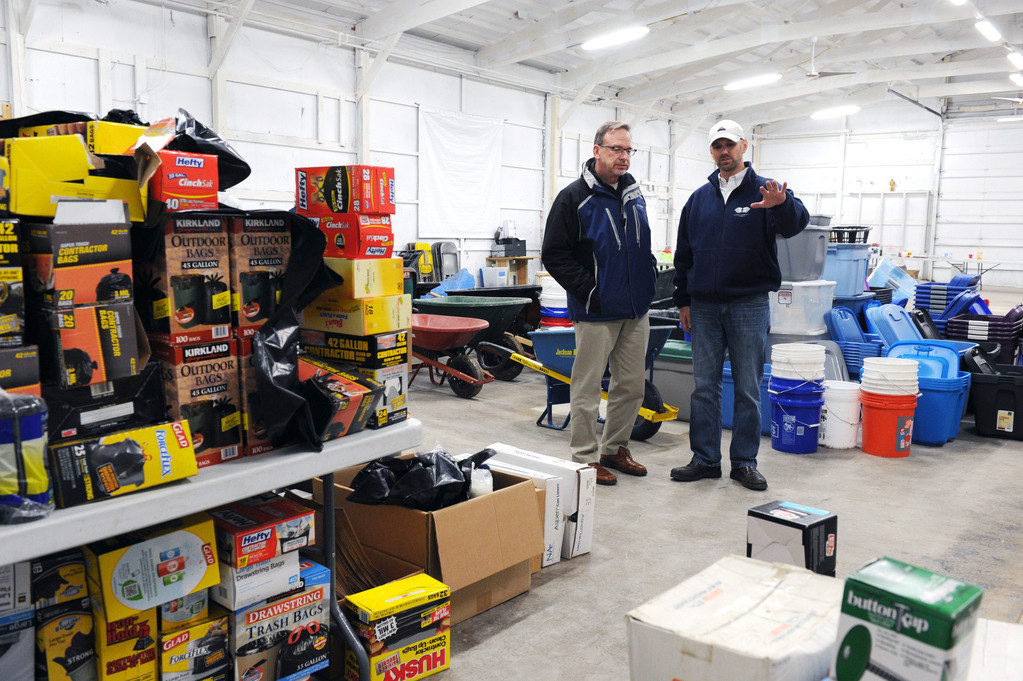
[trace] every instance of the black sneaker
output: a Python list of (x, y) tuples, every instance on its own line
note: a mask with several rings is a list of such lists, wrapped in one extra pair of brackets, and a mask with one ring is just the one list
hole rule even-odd
[(768, 485), (766, 479), (754, 466), (742, 466), (741, 467), (733, 468), (730, 473), (730, 478), (739, 481), (742, 485), (748, 489), (759, 491), (767, 490)]
[(687, 466), (673, 468), (670, 473), (671, 480), (686, 482), (707, 478), (720, 478), (722, 473), (720, 466), (707, 466), (699, 464), (694, 457)]

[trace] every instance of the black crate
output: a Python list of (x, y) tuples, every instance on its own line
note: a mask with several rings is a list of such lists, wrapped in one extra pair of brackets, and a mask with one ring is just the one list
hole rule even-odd
[(974, 373), (971, 377), (971, 400), (974, 409), (977, 432), (982, 436), (1018, 440), (1023, 440), (1023, 366), (996, 365), (997, 374), (986, 374)]
[(868, 243), (867, 238), (871, 228), (862, 226), (851, 226), (847, 227), (832, 227), (830, 231), (830, 236), (829, 241), (833, 243)]

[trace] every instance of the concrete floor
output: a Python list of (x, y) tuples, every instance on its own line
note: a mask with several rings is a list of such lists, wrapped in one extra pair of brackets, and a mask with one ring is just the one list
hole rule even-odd
[[(670, 468), (689, 462), (688, 422), (667, 422), (649, 441), (632, 443), (632, 455), (650, 470), (644, 479), (621, 475), (615, 487), (598, 487), (593, 552), (549, 567), (534, 575), (530, 591), (453, 627), (451, 668), (442, 677), (449, 681), (528, 677), (533, 681), (621, 681), (629, 678), (625, 613), (729, 554), (745, 555), (746, 509), (776, 499), (830, 510), (838, 514), (837, 572), (839, 580), (878, 555), (886, 555), (956, 577), (984, 588), (981, 617), (1015, 623), (1023, 619), (1023, 532), (1019, 529), (1023, 510), (1023, 444), (1017, 441), (982, 438), (973, 432), (972, 416), (966, 417), (957, 440), (940, 447), (913, 446), (909, 457), (897, 459), (874, 457), (852, 448), (797, 455), (772, 450), (769, 436), (762, 440), (758, 466), (770, 483), (767, 492), (752, 492), (727, 478), (727, 463), (723, 479), (681, 483), (669, 480)], [(567, 460), (569, 433), (535, 426), (546, 400), (545, 379), (540, 373), (527, 369), (515, 381), (488, 383), (472, 401), (456, 397), (447, 386), (432, 386), (424, 372), (410, 388), (410, 412), (424, 423), (423, 450), (438, 445), (452, 453), (476, 452), (495, 440)], [(985, 291), (995, 312), (1002, 313), (1023, 298), (1021, 291)], [(727, 455), (729, 431), (725, 430), (723, 447)]]

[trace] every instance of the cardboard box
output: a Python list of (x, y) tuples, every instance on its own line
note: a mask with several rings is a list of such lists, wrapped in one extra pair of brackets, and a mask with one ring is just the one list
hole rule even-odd
[(19, 129), (19, 137), (30, 137), (51, 136), (67, 134), (79, 134), (85, 137), (88, 150), (94, 153), (117, 155), (130, 154), (133, 146), (146, 127), (142, 126), (104, 121), (86, 121), (82, 122), (55, 124), (23, 127)]
[(335, 363), (350, 364), (360, 368), (376, 369), (408, 364), (410, 333), (406, 330), (370, 335), (351, 335), (306, 329), (300, 331), (300, 342), (303, 350), (308, 353)]
[(93, 600), (93, 609), (97, 671), (97, 681), (158, 681), (157, 616), (155, 607), (118, 619), (109, 619)]
[(25, 561), (17, 563), (0, 566), (0, 617), (11, 613), (34, 608), (31, 593), (31, 567), (30, 562)]
[(88, 595), (86, 580), (84, 556), (80, 548), (73, 548), (33, 559), (31, 565), (32, 594), (36, 608), (41, 609), (64, 603), (78, 600)]
[(250, 338), (276, 310), (283, 285), (284, 276), (291, 253), (291, 235), (288, 221), (280, 215), (267, 216), (256, 213), (236, 217), (231, 221), (230, 236), (230, 250), (232, 305), (232, 322), (236, 338)]
[(355, 368), (349, 365), (339, 365), (301, 353), (298, 358), (298, 378), (301, 382), (298, 391), (306, 400), (316, 424), (325, 424), (321, 436), (326, 441), (361, 431), (375, 412), (383, 394), (383, 386), (358, 372)]
[(492, 458), (485, 463), (488, 468), (531, 479), (538, 492), (538, 504), (541, 521), (543, 525), (544, 543), (540, 566), (545, 567), (561, 561), (565, 531), (562, 504), (564, 496), (564, 482), (562, 476), (538, 471)]
[(80, 678), (95, 679), (96, 663), (94, 636), (94, 624), (90, 598), (85, 597), (35, 611), (36, 651), (36, 676), (51, 681), (76, 681)]
[(145, 150), (137, 150), (134, 155), (135, 177), (115, 177), (104, 173), (108, 164), (101, 158), (88, 151), (82, 138), (75, 135), (63, 135), (54, 137), (12, 138), (4, 140), (6, 158), (10, 166), (10, 211), (21, 215), (48, 217), (54, 216), (58, 198), (77, 199), (112, 199), (123, 201), (128, 207), (130, 220), (141, 222), (146, 217), (145, 192), (146, 182), (156, 167), (156, 156)]
[(299, 555), (296, 550), (239, 568), (222, 561), (220, 565), (221, 578), (219, 584), (211, 589), (211, 594), (215, 602), (232, 612), (249, 606), (257, 602), (273, 598), (298, 587), (300, 578)]
[(955, 681), (964, 679), (970, 662), (974, 632), (983, 591), (976, 586), (883, 556), (871, 562), (849, 575), (845, 582), (834, 656), (834, 671), (839, 678), (860, 678), (864, 681), (884, 681), (895, 678), (905, 681)]
[(15, 347), (0, 347), (0, 388), (10, 393), (30, 394), (40, 396), (41, 392), (39, 373), (39, 351), (36, 345)]
[(314, 216), (329, 216), (340, 213), (373, 214), (395, 214), (394, 169), (386, 167), (359, 165), (343, 166), (296, 168), (296, 209), (299, 215)]
[(795, 679), (826, 679), (834, 648), (834, 633), (839, 614), (841, 583), (798, 567), (768, 563), (737, 556), (726, 556), (701, 572), (627, 613), (630, 678), (634, 681), (718, 681), (738, 679), (745, 681), (791, 681)]
[(60, 201), (52, 224), (25, 223), (23, 239), (27, 248), (24, 261), (32, 290), (39, 294), (45, 303), (56, 308), (67, 308), (77, 305), (130, 301), (133, 294), (130, 229), (121, 203), (114, 201), (102, 202), (102, 209), (88, 203)]
[(315, 511), (297, 502), (268, 493), (222, 506), (210, 511), (215, 524), (219, 555), (224, 563), (236, 568), (243, 568), (311, 545), (315, 536)]
[(530, 559), (543, 551), (543, 536), (537, 512), (534, 487), (530, 479), (494, 472), (494, 492), (462, 502), (434, 512), (427, 512), (391, 505), (365, 505), (347, 501), (351, 481), (362, 467), (354, 467), (335, 472), (337, 504), (349, 517), (362, 544), (423, 568), (427, 574), (448, 585), (451, 590), (452, 624), (456, 624), (528, 590), (530, 585)]
[(159, 343), (153, 344), (153, 355), (162, 368), (165, 397), (171, 418), (188, 421), (197, 463), (201, 468), (240, 457), (242, 414), (241, 409), (238, 346), (232, 339), (185, 346), (176, 346)]
[(487, 447), (496, 451), (493, 461), (516, 465), (544, 473), (561, 476), (563, 482), (562, 491), (564, 528), (565, 534), (562, 546), (562, 558), (569, 559), (589, 552), (592, 546), (593, 526), (595, 519), (596, 471), (589, 466), (532, 452), (501, 443), (492, 443)]
[(170, 213), (157, 229), (132, 230), (134, 273), (136, 283), (135, 299), (144, 326), (152, 339), (169, 345), (184, 345), (228, 339), (231, 335), (231, 296), (229, 280), (229, 226), (232, 218), (226, 214), (206, 212)]
[(297, 314), (301, 328), (351, 335), (364, 336), (411, 329), (411, 296), (407, 294), (363, 299), (346, 299), (338, 295), (335, 288), (324, 292)]
[(35, 681), (35, 612), (30, 606), (29, 608), (0, 615), (0, 639), (3, 643), (0, 647), (0, 677), (6, 681)]
[(767, 562), (779, 562), (803, 567), (819, 574), (834, 577), (836, 573), (837, 516), (831, 512), (788, 502), (774, 501), (769, 503), (749, 509), (747, 523), (747, 556)]
[(335, 258), (367, 259), (378, 258), (391, 258), (394, 248), (394, 238), (390, 215), (363, 215), (352, 213), (309, 218), (326, 236), (325, 256)]
[(1020, 681), (1023, 677), (1023, 625), (978, 618), (975, 631), (969, 668), (966, 677), (966, 681), (990, 681), (996, 679), (1007, 681)]
[(360, 367), (356, 368), (356, 372), (368, 378), (382, 387), (382, 394), (376, 402), (376, 406), (366, 423), (366, 428), (377, 429), (405, 421), (408, 417), (407, 398), (409, 379), (409, 371), (407, 363), (385, 368), (373, 369)]
[(80, 388), (62, 389), (49, 383), (42, 387), (41, 394), (47, 403), (48, 413), (47, 426), (51, 447), (65, 440), (96, 436), (115, 431), (141, 428), (168, 420), (162, 376), (158, 362), (149, 361), (137, 375)]
[(338, 288), (338, 295), (345, 298), (354, 299), (401, 295), (403, 291), (403, 259), (398, 257), (376, 258), (362, 258), (358, 259), (327, 257), (324, 260), (325, 265), (343, 278), (343, 282)]
[(149, 358), (150, 350), (145, 334), (138, 332), (136, 311), (130, 301), (76, 307), (67, 309), (40, 308), (37, 312), (41, 317), (38, 341), (45, 360), (41, 363), (45, 377), (56, 383), (63, 389), (73, 389), (137, 375)]
[[(450, 591), (447, 586), (426, 575), (416, 575), (348, 596), (345, 600), (344, 611), (363, 644), (369, 659), (369, 680), (376, 681), (398, 678), (413, 681), (447, 669), (450, 662)], [(346, 650), (345, 679), (359, 679), (359, 663), (354, 651)]]
[(161, 634), (159, 641), (160, 681), (225, 681), (231, 677), (231, 660), (228, 647), (230, 616), (217, 609), (201, 621), (185, 628)]
[(234, 613), (231, 634), (231, 649), (235, 667), (234, 680), (241, 681), (258, 678), (262, 681), (297, 681), (308, 678), (313, 672), (326, 668), (329, 663), (329, 631), (330, 625), (329, 572), (324, 566), (303, 559), (301, 563), (301, 589), (257, 603)]
[(50, 472), (58, 508), (64, 508), (124, 494), (192, 476), (198, 472), (187, 421), (176, 421), (139, 429), (122, 431), (107, 435), (70, 441), (49, 448)]
[(273, 450), (273, 446), (269, 439), (269, 433), (264, 414), (262, 401), (260, 397), (256, 375), (256, 370), (251, 338), (238, 340), (239, 368), (239, 397), (241, 401), (242, 417), (242, 434), (243, 438), (242, 451), (245, 456), (250, 456)]
[(25, 318), (25, 292), (22, 255), (20, 242), (22, 225), (16, 220), (8, 219), (0, 221), (0, 348), (19, 346), (24, 342)]
[(219, 207), (218, 196), (219, 182), (217, 157), (213, 155), (188, 153), (163, 149), (156, 153), (161, 163), (149, 181), (149, 198), (165, 203), (168, 212), (190, 210), (215, 210)]
[(203, 513), (198, 513), (148, 528), (95, 542), (83, 547), (91, 597), (99, 603), (108, 619), (121, 619), (219, 583), (219, 571), (212, 518)]
[(158, 629), (161, 634), (193, 626), (210, 618), (210, 593), (220, 585), (200, 590), (161, 604), (158, 609)]

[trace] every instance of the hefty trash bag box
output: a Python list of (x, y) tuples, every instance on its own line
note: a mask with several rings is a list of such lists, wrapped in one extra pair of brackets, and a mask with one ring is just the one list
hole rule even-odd
[(96, 679), (96, 663), (94, 633), (94, 621), (89, 597), (84, 597), (35, 611), (36, 651), (36, 679), (46, 679), (50, 681), (79, 681), (83, 679)]
[(95, 437), (69, 441), (49, 448), (50, 468), (58, 507), (66, 508), (155, 486), (192, 476), (197, 473), (197, 465), (187, 420), (167, 423)]
[(135, 289), (135, 300), (143, 325), (153, 340), (173, 345), (183, 345), (227, 339), (231, 336), (231, 303), (229, 255), (229, 227), (232, 215), (197, 211), (168, 214), (157, 228), (132, 230)]
[(865, 681), (958, 681), (966, 678), (982, 594), (982, 590), (976, 586), (883, 556), (871, 562), (849, 575), (845, 582), (836, 642), (833, 672), (840, 679), (861, 679)]
[(163, 149), (156, 153), (161, 163), (149, 181), (149, 198), (165, 203), (167, 211), (204, 210), (214, 210), (218, 208), (218, 193), (219, 185), (217, 159), (216, 155), (197, 154)]
[(392, 257), (394, 246), (394, 238), (390, 215), (364, 215), (352, 213), (335, 214), (333, 216), (309, 217), (326, 236), (325, 255), (329, 258), (371, 259), (378, 258), (386, 259)]
[(311, 545), (315, 536), (315, 511), (297, 502), (268, 493), (218, 507), (210, 511), (215, 523), (218, 551), (223, 562), (236, 568), (243, 568)]
[(16, 220), (8, 219), (0, 222), (0, 348), (18, 346), (24, 342), (25, 320), (25, 285), (20, 241), (22, 225)]
[(348, 501), (352, 481), (362, 467), (351, 467), (335, 473), (336, 501), (349, 517), (362, 544), (422, 568), (429, 575), (451, 588), (451, 624), (456, 624), (528, 590), (531, 582), (531, 559), (543, 552), (543, 537), (533, 482), (529, 479), (494, 471), (494, 492), (430, 512), (392, 505), (369, 505)]
[(341, 213), (368, 214), (394, 214), (396, 210), (395, 199), (394, 168), (360, 165), (346, 166), (296, 168), (296, 209), (298, 214), (308, 216), (330, 216)]
[(102, 608), (108, 620), (121, 619), (150, 609), (172, 600), (218, 584), (220, 578), (213, 524), (209, 516), (202, 512), (89, 544), (84, 549), (90, 593)]
[(728, 555), (707, 568), (629, 612), (626, 616), (628, 633), (630, 680), (639, 681), (682, 679), (686, 681), (766, 681), (819, 680), (827, 677), (834, 650), (834, 634), (838, 620), (842, 585), (836, 580), (798, 567)]
[(284, 276), (291, 253), (291, 234), (288, 220), (282, 214), (263, 215), (253, 213), (233, 218), (230, 233), (231, 286), (232, 292), (232, 321), (235, 337), (244, 339), (253, 337), (256, 332), (276, 310), (284, 283)]

